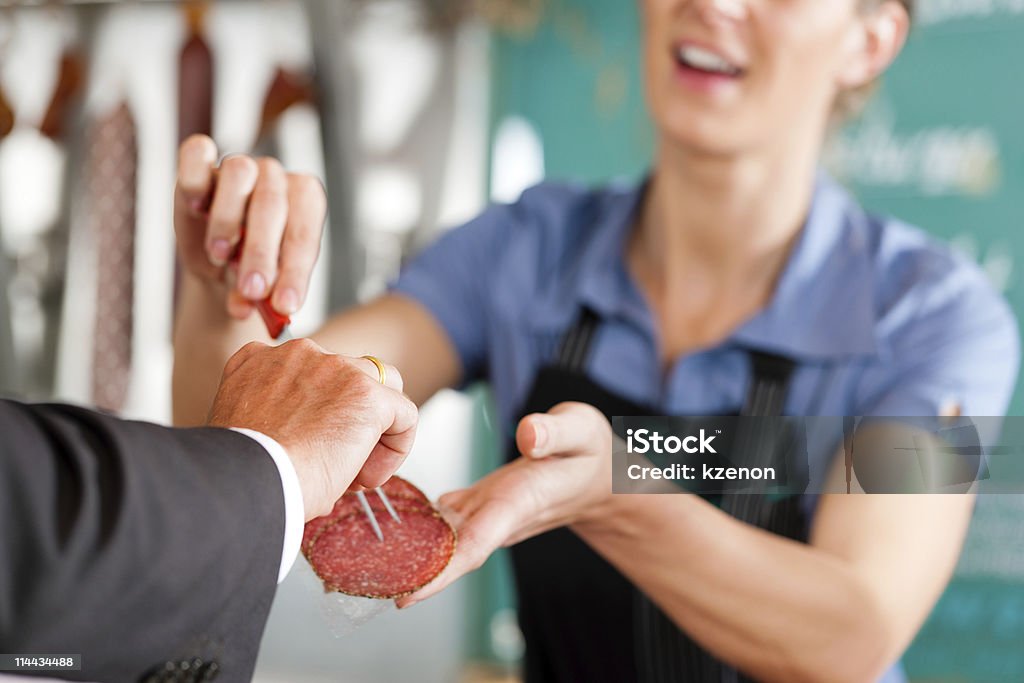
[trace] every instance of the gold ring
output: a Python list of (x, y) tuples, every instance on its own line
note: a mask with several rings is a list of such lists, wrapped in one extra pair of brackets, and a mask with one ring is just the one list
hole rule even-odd
[(382, 361), (376, 357), (371, 355), (363, 355), (361, 358), (368, 360), (374, 364), (378, 372), (378, 377), (380, 384), (385, 385), (387, 377), (386, 367)]

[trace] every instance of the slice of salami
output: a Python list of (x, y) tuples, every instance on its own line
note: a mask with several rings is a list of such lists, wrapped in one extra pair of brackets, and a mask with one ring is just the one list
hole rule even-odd
[(304, 553), (311, 547), (320, 533), (337, 520), (361, 509), (354, 495), (344, 494), (335, 504), (331, 512), (325, 515), (312, 519), (305, 524), (301, 547)]
[(302, 552), (307, 553), (312, 547), (320, 533), (334, 521), (331, 515), (325, 515), (311, 520), (305, 524), (301, 546)]
[(385, 540), (379, 541), (361, 510), (330, 521), (320, 527), (311, 543), (304, 547), (304, 552), (315, 572), (323, 581), (325, 590), (372, 598), (391, 599), (410, 594), (429, 583), (447, 566), (455, 549), (456, 539), (454, 529), (435, 509), (419, 500), (395, 495), (392, 502), (401, 519), (400, 524), (385, 513), (376, 515)]
[[(362, 507), (356, 495), (350, 492), (345, 494), (337, 501), (329, 514), (313, 519), (306, 523), (301, 547), (304, 552), (311, 548), (317, 537), (332, 522), (357, 512), (362, 513)], [(389, 499), (394, 504), (400, 501), (409, 501), (419, 503), (433, 511), (433, 506), (427, 496), (419, 489), (408, 481), (397, 476), (393, 476), (382, 487)], [(366, 491), (366, 498), (378, 519), (381, 513), (388, 515), (387, 511), (376, 492)]]
[(408, 481), (396, 476), (392, 476), (382, 487), (389, 498), (405, 498), (419, 501), (430, 505), (430, 501), (426, 495), (418, 488)]

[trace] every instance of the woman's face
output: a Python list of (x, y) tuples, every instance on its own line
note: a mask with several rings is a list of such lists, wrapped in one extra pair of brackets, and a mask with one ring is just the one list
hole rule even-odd
[(871, 82), (895, 57), (902, 46), (909, 22), (900, 4), (891, 1), (878, 3), (870, 12), (862, 10), (862, 0), (641, 0), (645, 30), (645, 65), (648, 99), (651, 113), (663, 139), (686, 147), (717, 154), (735, 154), (786, 139), (788, 132), (807, 131), (820, 136), (840, 91)]

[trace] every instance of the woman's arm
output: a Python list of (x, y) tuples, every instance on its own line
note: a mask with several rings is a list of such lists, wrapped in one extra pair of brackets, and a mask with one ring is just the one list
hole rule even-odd
[[(432, 315), (419, 303), (402, 295), (390, 294), (334, 316), (311, 338), (330, 352), (353, 356), (371, 354), (401, 369), (407, 395), (418, 404), (422, 404), (440, 389), (453, 386), (459, 381), (462, 373), (459, 359), (445, 331)], [(252, 340), (270, 341), (257, 315), (241, 322), (225, 313), (223, 293), (187, 275), (182, 284), (174, 339), (175, 358), (173, 380), (174, 423), (178, 425), (204, 424), (225, 363), (237, 349)]]
[(606, 418), (589, 405), (565, 403), (544, 414), (525, 417), (517, 429), (517, 444), (523, 456), (466, 489), (442, 496), (440, 503), (452, 511), (461, 536), (456, 555), (438, 580), (398, 603), (404, 607), (433, 595), (465, 573), (481, 565), (494, 550), (566, 524), (655, 601), (677, 625), (714, 654), (765, 681), (874, 681), (906, 648), (950, 578), (965, 535), (974, 500), (968, 495), (824, 495), (807, 546), (739, 522), (695, 495), (611, 495), (612, 433)]
[(398, 294), (387, 294), (369, 303), (339, 314), (330, 319), (312, 338), (325, 348), (333, 352), (356, 356), (372, 354), (399, 368), (403, 376), (405, 393), (420, 406), (439, 390), (455, 386), (461, 379), (463, 372), (458, 355), (447, 333), (431, 312), (414, 299)]
[(808, 546), (788, 540), (737, 521), (693, 495), (611, 496), (603, 514), (573, 527), (581, 537), (647, 593), (668, 616), (712, 653), (765, 681), (875, 681), (907, 647), (949, 581), (963, 542), (974, 502), (969, 495), (830, 495), (822, 497)]
[[(196, 135), (181, 145), (178, 180), (175, 192), (175, 225), (179, 256), (184, 268), (174, 334), (173, 412), (175, 425), (195, 425), (204, 423), (225, 363), (236, 350), (251, 340), (270, 341), (253, 304), (269, 296), (276, 310), (293, 314), (305, 300), (309, 278), (318, 255), (326, 204), (322, 184), (308, 176), (289, 174), (274, 160), (232, 156), (217, 164), (218, 151), (211, 139)], [(402, 369), (407, 393), (420, 404), (441, 388), (454, 385), (462, 374), (460, 359), (442, 326), (426, 308), (409, 297), (389, 295), (334, 317), (312, 337), (329, 351), (351, 355), (372, 354)], [(225, 265), (240, 240), (244, 224), (245, 240), (238, 266)], [(251, 289), (253, 275), (259, 276), (260, 287)]]

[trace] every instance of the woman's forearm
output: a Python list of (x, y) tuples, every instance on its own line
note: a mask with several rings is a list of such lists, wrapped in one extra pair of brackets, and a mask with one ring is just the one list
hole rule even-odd
[(271, 341), (256, 314), (246, 321), (238, 321), (227, 314), (225, 306), (225, 294), (220, 285), (206, 284), (187, 272), (183, 276), (174, 329), (174, 363), (172, 383), (174, 424), (180, 426), (192, 426), (204, 424), (225, 364), (232, 354), (249, 341), (257, 340), (267, 342)]
[[(310, 337), (330, 352), (355, 356), (372, 354), (397, 367), (405, 381), (404, 391), (418, 403), (423, 403), (439, 390), (454, 385), (459, 379), (461, 371), (455, 349), (440, 325), (424, 307), (408, 298), (394, 295), (384, 295), (376, 300), (333, 315)], [(226, 312), (223, 292), (214, 285), (209, 285), (186, 274), (182, 282), (174, 337), (175, 357), (173, 379), (173, 414), (175, 424), (182, 426), (198, 425), (204, 423), (217, 388), (224, 365), (234, 352), (249, 341), (271, 342), (257, 314), (243, 322), (230, 317)]]
[(615, 496), (600, 521), (589, 521), (575, 526), (578, 534), (650, 596), (674, 622), (714, 654), (765, 681), (871, 681), (898, 655), (876, 595), (844, 560), (814, 548), (773, 535), (737, 521), (698, 498), (685, 495)]

